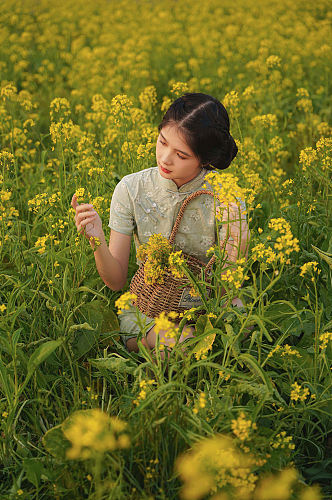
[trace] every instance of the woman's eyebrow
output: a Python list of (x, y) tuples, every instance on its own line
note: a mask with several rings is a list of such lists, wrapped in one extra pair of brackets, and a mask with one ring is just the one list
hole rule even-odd
[[(180, 150), (176, 149), (176, 151), (180, 152), (185, 155), (189, 157), (191, 157), (191, 155), (187, 153)], [(160, 133), (160, 134), (165, 141), (168, 142), (166, 138), (165, 138), (161, 132)]]

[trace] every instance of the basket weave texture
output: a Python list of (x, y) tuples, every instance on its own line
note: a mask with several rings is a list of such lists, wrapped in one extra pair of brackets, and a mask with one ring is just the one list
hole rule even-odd
[[(147, 257), (141, 264), (131, 280), (130, 291), (138, 296), (133, 303), (140, 311), (148, 316), (153, 318), (157, 316), (162, 312), (169, 312), (171, 311), (182, 312), (198, 305), (202, 305), (202, 299), (190, 296), (189, 291), (192, 285), (187, 278), (178, 278), (174, 277), (170, 270), (166, 270), (163, 279), (163, 283), (150, 285), (145, 283), (144, 276), (144, 268)], [(203, 269), (205, 281), (208, 283), (211, 279), (208, 276), (216, 257), (213, 255), (207, 264), (193, 256), (183, 252), (182, 254), (186, 261), (187, 267), (196, 275), (200, 277)], [(214, 196), (213, 192), (205, 190), (199, 190), (188, 196), (184, 201), (180, 209), (169, 238), (169, 242), (172, 246), (185, 209), (190, 201), (203, 194)], [(211, 290), (207, 286), (208, 294)], [(201, 313), (205, 312), (202, 309)]]

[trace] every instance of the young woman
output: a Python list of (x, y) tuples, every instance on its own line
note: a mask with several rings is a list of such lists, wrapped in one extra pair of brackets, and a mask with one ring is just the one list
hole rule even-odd
[[(121, 290), (125, 285), (127, 278), (131, 239), (134, 234), (136, 250), (140, 244), (146, 243), (152, 234), (160, 233), (168, 239), (179, 210), (183, 202), (188, 195), (203, 188), (204, 183), (208, 190), (213, 189), (205, 179), (205, 175), (214, 168), (222, 170), (227, 168), (238, 152), (236, 144), (229, 132), (230, 125), (227, 111), (218, 100), (209, 95), (198, 93), (186, 93), (172, 103), (158, 127), (159, 135), (156, 146), (156, 156), (157, 166), (149, 168), (124, 176), (115, 188), (111, 201), (109, 225), (111, 230), (109, 244), (107, 245), (100, 217), (90, 204), (78, 204), (76, 196), (72, 197), (72, 205), (76, 212), (75, 219), (77, 230), (88, 238), (92, 236), (99, 238), (101, 244), (94, 252), (97, 269), (104, 283), (113, 290)], [(216, 242), (215, 220), (213, 198), (207, 195), (201, 195), (192, 200), (187, 206), (175, 239), (175, 246), (205, 262), (209, 262), (205, 252)], [(247, 253), (249, 233), (245, 215), (239, 231), (239, 222), (230, 223), (230, 237), (226, 247), (229, 261), (234, 261)], [(119, 315), (121, 331), (126, 333), (121, 337), (129, 351), (138, 351), (137, 338), (140, 329), (135, 322), (136, 318), (135, 307)], [(148, 329), (146, 336), (141, 341), (150, 350), (155, 346), (156, 338), (153, 319), (139, 313)], [(193, 336), (194, 330), (187, 325), (183, 330), (179, 342)], [(233, 305), (243, 305), (239, 299), (234, 299)], [(168, 345), (175, 341), (165, 339)], [(243, 210), (246, 205), (240, 200)], [(163, 337), (163, 331), (158, 334)]]

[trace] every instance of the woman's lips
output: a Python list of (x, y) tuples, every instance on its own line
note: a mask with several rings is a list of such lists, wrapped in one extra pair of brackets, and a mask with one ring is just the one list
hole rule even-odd
[(161, 170), (165, 173), (170, 173), (172, 172), (164, 168), (160, 165)]

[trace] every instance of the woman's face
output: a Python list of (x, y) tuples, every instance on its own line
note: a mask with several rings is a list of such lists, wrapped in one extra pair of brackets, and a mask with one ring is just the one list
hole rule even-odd
[[(180, 187), (194, 178), (201, 172), (201, 164), (199, 160), (193, 153), (185, 141), (182, 135), (180, 135), (176, 126), (166, 125), (168, 126), (163, 127), (157, 140), (156, 149), (156, 158), (160, 175), (165, 178), (173, 180), (178, 187)], [(167, 171), (161, 169), (163, 168), (167, 170)]]

